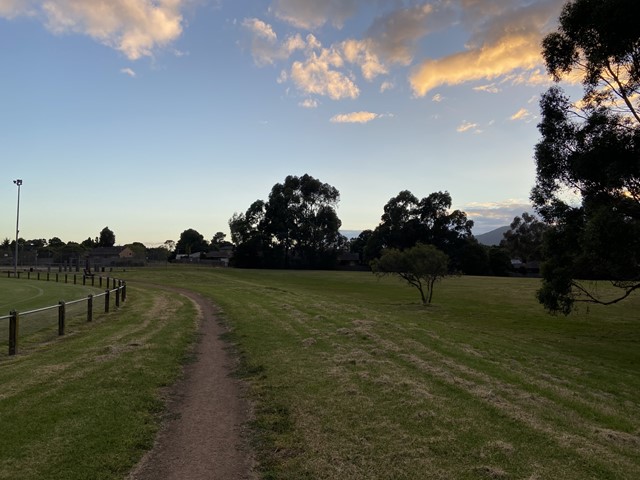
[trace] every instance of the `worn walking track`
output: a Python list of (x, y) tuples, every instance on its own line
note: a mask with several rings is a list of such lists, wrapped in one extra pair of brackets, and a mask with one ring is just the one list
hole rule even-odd
[(157, 437), (153, 449), (146, 454), (129, 476), (129, 480), (198, 480), (203, 479), (214, 480), (257, 479), (253, 466), (253, 459), (243, 431), (249, 416), (249, 405), (244, 396), (239, 381), (232, 377), (233, 360), (228, 351), (227, 346), (220, 336), (225, 330), (216, 317), (216, 308), (210, 301), (195, 293), (181, 289), (176, 291), (192, 300), (198, 307), (200, 314), (199, 340), (195, 349), (196, 360), (185, 367), (184, 377), (171, 389), (167, 419)]

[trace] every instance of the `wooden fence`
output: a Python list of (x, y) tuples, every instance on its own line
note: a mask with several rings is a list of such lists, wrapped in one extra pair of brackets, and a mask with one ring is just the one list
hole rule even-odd
[[(67, 307), (87, 302), (86, 317), (87, 322), (91, 322), (96, 308), (101, 308), (99, 298), (104, 297), (103, 304), (104, 312), (109, 313), (111, 303), (114, 303), (116, 308), (120, 307), (121, 302), (126, 301), (126, 282), (114, 278), (97, 276), (98, 287), (106, 286), (106, 290), (98, 294), (90, 294), (86, 297), (67, 302), (61, 301), (57, 304), (28, 311), (20, 312), (14, 310), (7, 316), (0, 316), (0, 321), (9, 320), (9, 355), (17, 355), (20, 324), (24, 317), (50, 311), (57, 310), (58, 326), (58, 336), (65, 335), (65, 328), (67, 317)], [(64, 281), (65, 284), (71, 281), (76, 285), (80, 276), (83, 285), (96, 285), (96, 275), (88, 275), (64, 274), (54, 273), (46, 272), (46, 281), (54, 280), (54, 274), (56, 282)], [(33, 279), (41, 280), (40, 272), (34, 272)], [(32, 277), (31, 272), (27, 272), (27, 279)], [(10, 278), (14, 272), (8, 272)], [(16, 278), (21, 278), (19, 271)]]

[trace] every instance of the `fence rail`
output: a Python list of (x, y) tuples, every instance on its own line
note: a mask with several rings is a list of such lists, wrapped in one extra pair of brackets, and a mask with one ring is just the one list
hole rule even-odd
[[(16, 355), (18, 351), (18, 345), (20, 325), (24, 317), (36, 315), (40, 313), (56, 309), (58, 313), (58, 336), (64, 335), (68, 317), (68, 308), (85, 302), (87, 303), (86, 314), (86, 321), (91, 322), (93, 318), (95, 300), (100, 297), (104, 297), (104, 313), (109, 313), (112, 296), (115, 297), (113, 301), (116, 308), (120, 307), (120, 304), (126, 300), (126, 282), (115, 278), (105, 277), (106, 289), (103, 293), (90, 294), (86, 297), (65, 302), (61, 301), (56, 305), (52, 305), (26, 311), (20, 312), (13, 310), (8, 315), (0, 316), (0, 322), (9, 320), (9, 356)], [(89, 278), (91, 281), (91, 285), (95, 286), (96, 275), (82, 275), (82, 284), (86, 285)], [(99, 286), (102, 287), (103, 283), (103, 276), (98, 276)], [(56, 282), (62, 280), (56, 272), (55, 277)], [(69, 279), (66, 273), (63, 281), (67, 284)], [(73, 274), (73, 284), (77, 283), (76, 274)], [(50, 281), (50, 275), (47, 271), (46, 281)], [(40, 271), (34, 278), (40, 280)], [(10, 278), (12, 272), (8, 272)], [(16, 278), (20, 278), (19, 272)], [(27, 274), (27, 278), (32, 277)]]

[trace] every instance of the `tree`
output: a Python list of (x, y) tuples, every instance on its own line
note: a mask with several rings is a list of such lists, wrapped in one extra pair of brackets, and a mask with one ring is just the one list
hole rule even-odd
[(227, 235), (222, 232), (216, 232), (212, 238), (210, 245), (214, 250), (218, 250), (224, 246), (233, 245), (231, 244), (225, 240)]
[[(540, 103), (542, 120), (538, 126), (542, 137), (535, 149), (537, 175), (531, 198), (543, 219), (553, 227), (545, 236), (545, 261), (542, 266), (543, 283), (537, 298), (551, 311), (569, 313), (576, 302), (615, 303), (625, 298), (640, 287), (640, 25), (637, 21), (640, 4), (635, 0), (576, 0), (566, 3), (562, 11), (558, 30), (548, 35), (543, 42), (543, 54), (548, 70), (557, 81), (571, 73), (582, 74), (583, 94), (582, 102), (572, 102), (559, 87), (553, 86), (543, 96)], [(604, 297), (582, 280), (586, 278), (608, 279), (618, 292), (610, 297)]]
[(126, 245), (124, 245), (133, 251), (134, 255), (133, 257), (136, 261), (143, 262), (147, 259), (147, 247), (140, 242), (135, 242)]
[(208, 244), (202, 235), (194, 229), (187, 229), (181, 233), (180, 237), (175, 246), (175, 252), (189, 255), (193, 253), (202, 252), (206, 251), (208, 248)]
[(504, 237), (501, 244), (509, 253), (512, 258), (518, 258), (524, 263), (531, 261), (538, 261), (542, 260), (542, 255), (543, 237), (545, 232), (549, 228), (547, 224), (541, 221), (531, 214), (524, 212), (521, 217), (515, 216), (509, 228), (503, 235)]
[(335, 208), (339, 200), (339, 193), (337, 189), (306, 174), (301, 177), (287, 176), (284, 182), (275, 184), (270, 192), (268, 201), (256, 200), (244, 214), (235, 213), (229, 222), (232, 240), (235, 246), (234, 261), (237, 266), (257, 266), (313, 268), (329, 268), (335, 264), (338, 250), (344, 242), (344, 238), (339, 234), (340, 221), (336, 213)]
[(100, 232), (98, 241), (97, 246), (100, 247), (114, 247), (116, 239), (114, 232), (109, 229), (108, 227), (104, 227)]
[(374, 274), (380, 276), (395, 275), (409, 284), (419, 290), (423, 305), (431, 304), (434, 286), (437, 281), (443, 279), (447, 275), (449, 259), (447, 255), (434, 246), (420, 243), (403, 251), (394, 248), (384, 250), (380, 258), (372, 261), (370, 265)]
[(402, 250), (414, 246), (419, 242), (433, 245), (444, 252), (451, 258), (455, 268), (460, 268), (462, 252), (472, 234), (473, 221), (468, 220), (465, 213), (459, 210), (451, 211), (452, 200), (449, 192), (434, 192), (420, 200), (409, 191), (405, 190), (400, 192), (397, 196), (390, 199), (384, 207), (384, 212), (381, 218), (381, 222), (370, 237), (365, 248), (366, 255), (372, 258), (378, 257), (384, 249), (393, 248)]
[(82, 242), (81, 243), (82, 246), (89, 249), (94, 248), (98, 245), (97, 244), (96, 240), (95, 240), (90, 237), (87, 238), (87, 239)]

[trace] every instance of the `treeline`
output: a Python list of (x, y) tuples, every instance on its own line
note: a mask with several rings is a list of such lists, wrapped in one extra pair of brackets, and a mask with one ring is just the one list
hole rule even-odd
[[(406, 189), (383, 205), (380, 223), (375, 228), (365, 230), (355, 238), (348, 238), (340, 233), (341, 221), (336, 212), (340, 196), (336, 188), (306, 174), (300, 177), (291, 176), (273, 186), (267, 200), (255, 200), (244, 213), (235, 213), (229, 221), (232, 242), (227, 241), (224, 232), (218, 232), (208, 241), (196, 229), (187, 229), (181, 233), (178, 241), (168, 240), (161, 246), (150, 248), (139, 242), (122, 245), (134, 253), (126, 262), (140, 264), (150, 261), (189, 261), (212, 260), (211, 252), (224, 251), (225, 264), (241, 268), (332, 269), (345, 266), (368, 269), (371, 262), (390, 249), (405, 250), (419, 244), (432, 245), (448, 256), (450, 271), (473, 275), (507, 275), (513, 271), (510, 259), (518, 258), (525, 262), (539, 260), (541, 255), (542, 228), (546, 226), (527, 213), (515, 219), (501, 246), (489, 247), (479, 244), (471, 232), (474, 223), (461, 210), (451, 210), (452, 200), (449, 192), (435, 192), (420, 199)], [(81, 242), (64, 242), (59, 238), (18, 240), (19, 265), (34, 265), (79, 263), (98, 249), (115, 247), (116, 234), (106, 226), (95, 238), (90, 237)], [(4, 263), (13, 264), (16, 242), (5, 239), (0, 246)]]
[(367, 266), (386, 249), (407, 249), (419, 243), (432, 245), (449, 256), (450, 270), (473, 275), (507, 275), (511, 266), (509, 253), (504, 248), (482, 246), (472, 235), (473, 222), (460, 210), (451, 210), (452, 200), (449, 192), (435, 192), (421, 199), (406, 190), (391, 199), (384, 205), (380, 223), (374, 229), (364, 230), (357, 238), (349, 239), (339, 233), (341, 222), (336, 212), (339, 196), (338, 189), (307, 174), (300, 177), (290, 175), (281, 183), (274, 185), (267, 200), (255, 200), (244, 213), (235, 213), (229, 222), (234, 252), (232, 265), (245, 268), (298, 268), (321, 269), (335, 268), (344, 262), (345, 253), (351, 253), (350, 259), (357, 258), (358, 265)]

